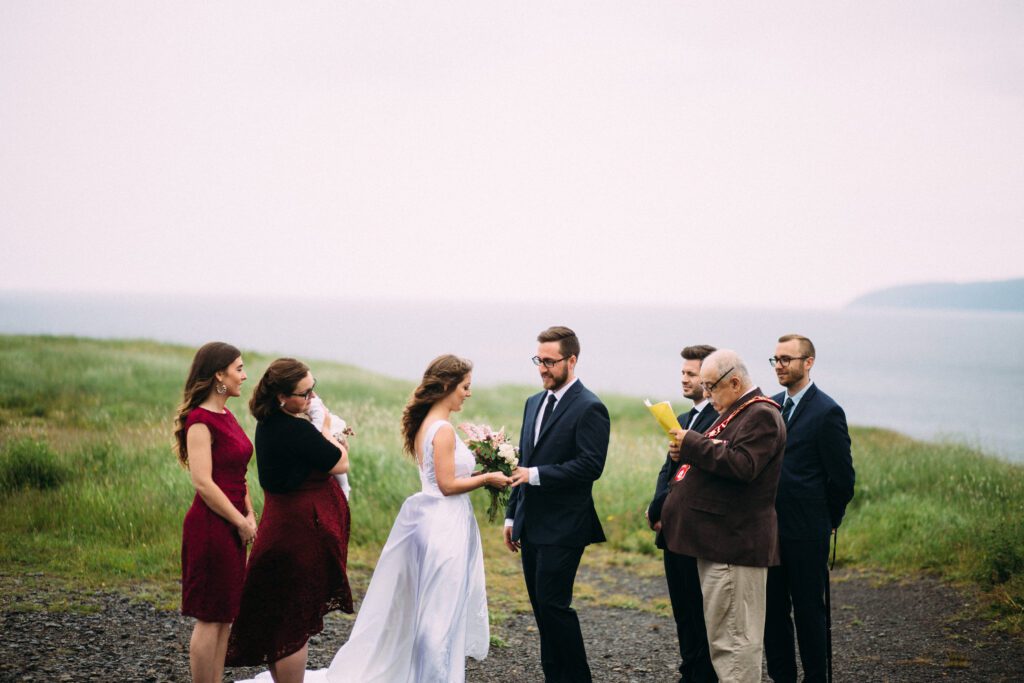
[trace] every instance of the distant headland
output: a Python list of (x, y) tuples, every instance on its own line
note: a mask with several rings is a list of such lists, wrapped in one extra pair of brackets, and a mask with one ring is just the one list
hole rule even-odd
[(1024, 278), (1010, 280), (966, 283), (926, 283), (893, 287), (867, 293), (850, 302), (847, 307), (894, 308), (913, 308), (967, 310), (1024, 311)]

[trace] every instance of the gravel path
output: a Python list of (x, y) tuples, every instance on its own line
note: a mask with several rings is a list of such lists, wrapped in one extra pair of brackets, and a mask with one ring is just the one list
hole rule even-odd
[[(143, 601), (124, 594), (36, 589), (26, 596), (25, 580), (37, 585), (42, 579), (0, 575), (0, 681), (189, 681), (187, 644), (192, 623), (174, 612), (160, 611)], [(957, 617), (970, 604), (970, 598), (932, 579), (923, 578), (897, 583), (878, 583), (877, 577), (841, 570), (833, 575), (833, 631), (836, 681), (908, 682), (937, 681), (1024, 681), (1024, 640), (986, 631), (984, 622)], [(674, 629), (671, 619), (638, 609), (599, 607), (583, 603), (578, 608), (595, 682), (673, 681), (676, 662)], [(535, 628), (531, 615), (518, 614), (493, 630), (506, 646), (493, 648), (485, 662), (468, 661), (467, 681), (499, 682), (541, 681)], [(621, 569), (601, 570), (600, 574), (584, 569), (579, 578), (604, 595), (633, 595), (639, 604), (665, 596), (663, 580), (636, 577)], [(352, 618), (334, 614), (328, 616), (326, 631), (310, 641), (311, 666), (324, 667), (351, 629)], [(241, 677), (255, 673), (250, 669), (232, 669), (227, 675)], [(63, 611), (42, 611), (56, 603), (64, 606)]]

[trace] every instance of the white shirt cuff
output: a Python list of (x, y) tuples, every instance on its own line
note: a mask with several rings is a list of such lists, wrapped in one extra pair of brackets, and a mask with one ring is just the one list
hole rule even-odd
[(528, 467), (529, 477), (529, 484), (533, 486), (540, 486), (539, 471), (537, 467)]
[(514, 522), (513, 519), (508, 519), (508, 518), (504, 520), (504, 525), (505, 527), (509, 527), (513, 526)]

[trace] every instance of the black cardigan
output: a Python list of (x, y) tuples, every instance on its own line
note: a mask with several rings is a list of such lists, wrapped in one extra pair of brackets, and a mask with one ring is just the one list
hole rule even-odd
[(315, 471), (326, 473), (336, 465), (341, 456), (340, 450), (330, 442), (308, 421), (278, 411), (258, 423), (255, 434), (255, 447), (260, 485), (267, 492), (280, 494), (294, 491)]

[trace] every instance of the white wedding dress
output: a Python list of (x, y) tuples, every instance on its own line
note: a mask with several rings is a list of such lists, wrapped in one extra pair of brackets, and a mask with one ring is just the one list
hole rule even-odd
[[(484, 659), (489, 651), (489, 628), (481, 540), (468, 493), (444, 497), (437, 486), (432, 441), (439, 428), (455, 429), (445, 420), (437, 420), (427, 428), (420, 471), (421, 491), (405, 500), (381, 554), (349, 638), (326, 670), (306, 672), (305, 683), (444, 683), (465, 681), (465, 656)], [(470, 477), (476, 463), (473, 456), (461, 439), (456, 438), (455, 477)], [(256, 680), (270, 680), (268, 671)]]

